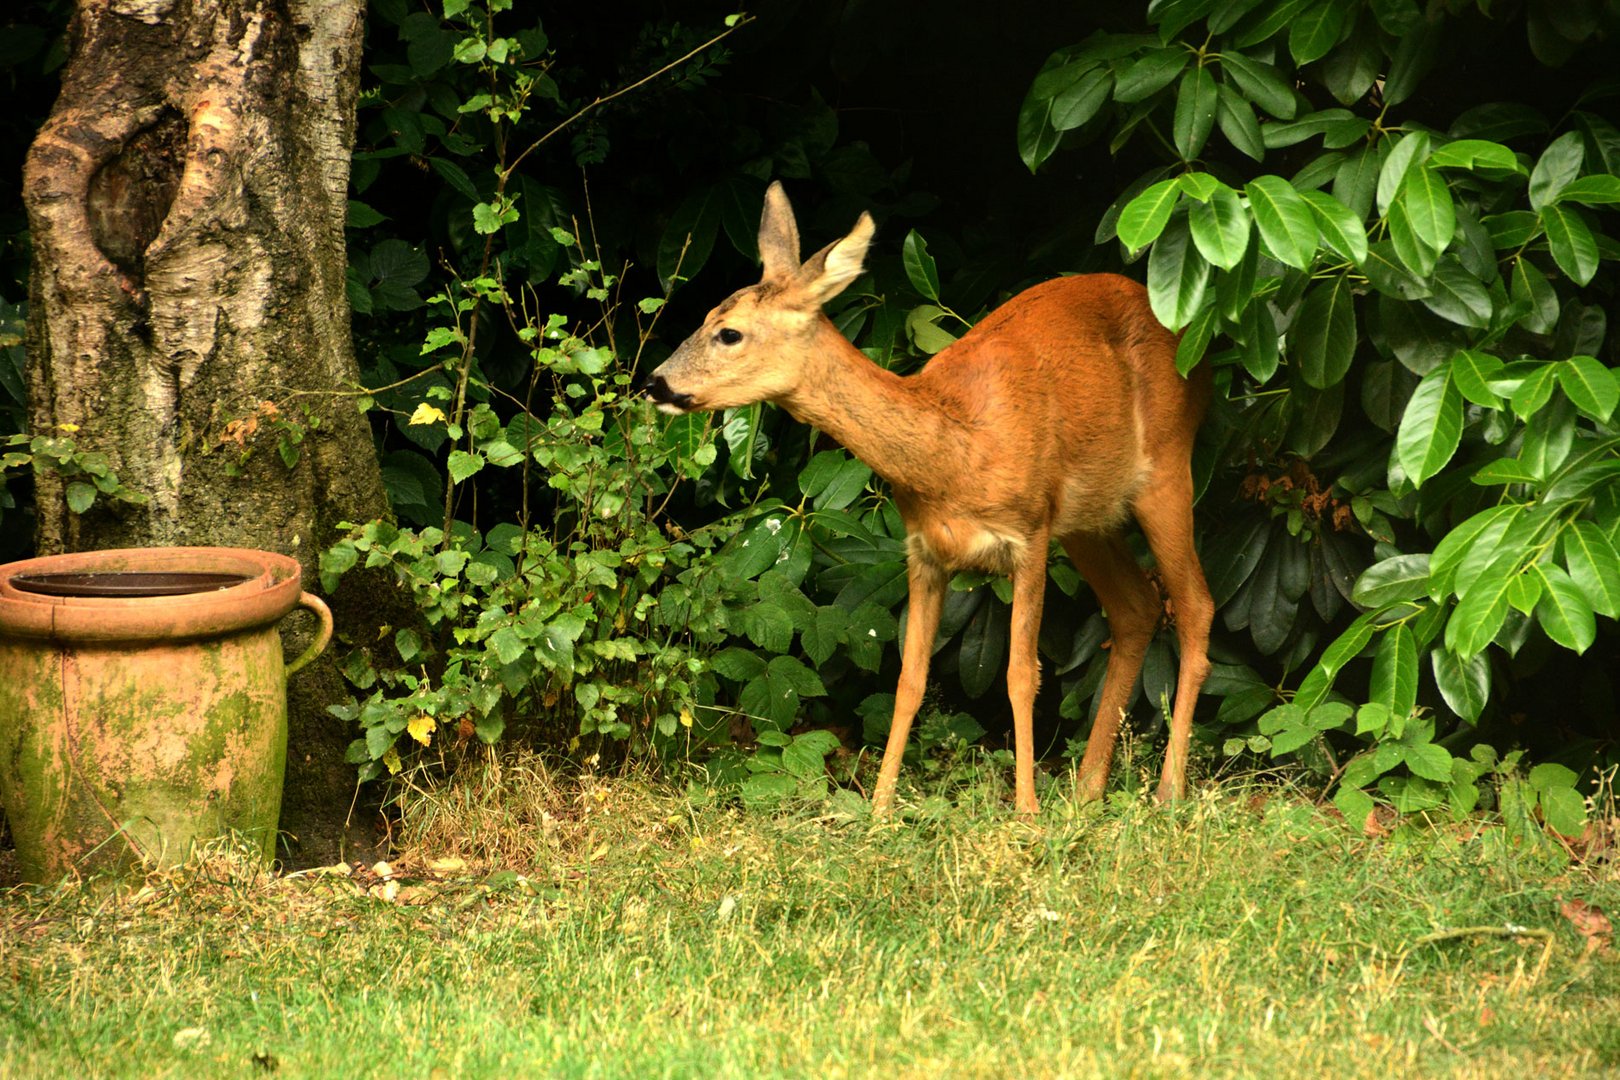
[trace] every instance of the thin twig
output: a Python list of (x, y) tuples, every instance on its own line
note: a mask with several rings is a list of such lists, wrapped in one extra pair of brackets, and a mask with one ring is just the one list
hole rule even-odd
[(638, 80), (612, 93), (594, 100), (541, 136), (514, 159), (506, 171), (514, 170), (526, 157), (559, 133), (593, 110), (632, 91), (664, 74), (707, 49), (753, 21), (751, 16), (743, 15), (734, 24), (682, 56)]

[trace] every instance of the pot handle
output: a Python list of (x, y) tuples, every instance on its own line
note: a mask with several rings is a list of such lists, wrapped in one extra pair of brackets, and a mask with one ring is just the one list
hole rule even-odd
[(296, 659), (286, 667), (285, 674), (289, 677), (315, 659), (325, 648), (329, 642), (333, 632), (333, 618), (329, 608), (319, 597), (307, 592), (301, 592), (296, 605), (310, 610), (318, 619), (320, 624), (315, 641)]

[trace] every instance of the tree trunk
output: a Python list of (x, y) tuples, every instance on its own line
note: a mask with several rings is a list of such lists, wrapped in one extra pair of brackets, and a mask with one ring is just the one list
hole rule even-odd
[[(79, 449), (104, 451), (124, 484), (150, 497), (142, 507), (102, 500), (81, 516), (68, 510), (61, 481), (39, 478), (37, 547), (41, 554), (119, 546), (186, 544), (255, 547), (294, 555), (312, 583), (319, 550), (333, 538), (336, 522), (379, 517), (387, 508), (368, 425), (349, 397), (331, 393), (358, 384), (345, 293), (344, 221), (358, 82), (364, 0), (78, 0), (60, 97), (28, 154), (23, 181), (33, 243), (29, 338), (30, 423), (40, 434), (73, 424)], [(350, 734), (323, 711), (344, 689), (329, 662), (292, 680), (288, 804), (282, 825), (295, 832), (317, 829), (321, 809), (346, 809), (353, 771), (341, 759)], [(338, 596), (340, 628), (356, 600)]]

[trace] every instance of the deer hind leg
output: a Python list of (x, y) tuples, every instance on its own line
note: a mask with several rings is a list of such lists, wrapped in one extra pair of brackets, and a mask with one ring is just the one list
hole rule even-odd
[(1038, 639), (1046, 584), (1048, 541), (1046, 533), (1031, 538), (1013, 573), (1013, 598), (1007, 681), (1014, 722), (1015, 750), (1015, 809), (1022, 814), (1034, 814), (1039, 811), (1034, 782), (1034, 753), (1033, 708), (1039, 681)]
[(1172, 602), (1180, 651), (1180, 667), (1169, 742), (1157, 798), (1161, 802), (1184, 797), (1193, 712), (1196, 700), (1209, 669), (1207, 652), (1214, 605), (1193, 543), (1193, 495), (1190, 471), (1184, 460), (1147, 487), (1150, 494), (1137, 504), (1134, 511), (1157, 561), (1159, 574)]
[(948, 577), (940, 567), (914, 557), (908, 567), (909, 612), (901, 669), (890, 730), (873, 797), (874, 816), (886, 816), (891, 810), (898, 778), (911, 726), (924, 694), (932, 649), (941, 615)]
[(1101, 603), (1109, 622), (1111, 637), (1108, 664), (1098, 708), (1077, 779), (1077, 797), (1083, 801), (1097, 800), (1104, 794), (1121, 720), (1163, 609), (1157, 593), (1120, 534), (1075, 533), (1062, 538), (1062, 545)]

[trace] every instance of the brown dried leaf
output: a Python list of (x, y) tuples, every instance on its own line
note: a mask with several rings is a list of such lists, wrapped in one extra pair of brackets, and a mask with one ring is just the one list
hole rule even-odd
[(1606, 951), (1612, 943), (1613, 927), (1611, 921), (1601, 908), (1578, 899), (1565, 900), (1560, 896), (1560, 912), (1586, 941), (1586, 953)]
[(1388, 835), (1393, 831), (1400, 815), (1392, 807), (1379, 805), (1370, 810), (1363, 824), (1362, 829), (1364, 835), (1370, 838), (1380, 838)]

